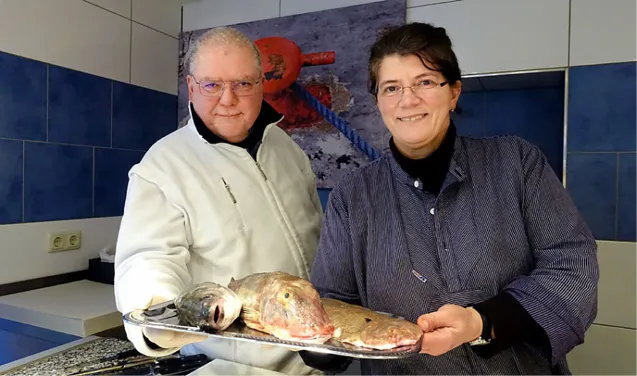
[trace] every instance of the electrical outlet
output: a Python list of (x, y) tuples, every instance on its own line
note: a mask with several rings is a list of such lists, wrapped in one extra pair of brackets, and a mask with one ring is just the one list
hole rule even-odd
[(67, 232), (65, 239), (65, 245), (67, 250), (75, 250), (80, 248), (81, 246), (81, 233), (82, 232), (78, 231)]
[(64, 249), (64, 236), (60, 234), (49, 234), (49, 250), (50, 252), (54, 252), (63, 251)]
[(80, 249), (81, 245), (81, 232), (76, 230), (77, 231), (71, 231), (55, 233), (49, 233), (49, 244), (48, 248), (49, 252), (57, 252)]

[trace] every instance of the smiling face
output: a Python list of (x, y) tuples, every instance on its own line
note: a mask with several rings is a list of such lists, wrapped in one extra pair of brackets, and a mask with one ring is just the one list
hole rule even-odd
[(377, 76), (378, 84), (377, 104), (384, 122), (390, 132), (399, 151), (406, 156), (414, 159), (425, 158), (438, 147), (444, 138), (450, 123), (450, 113), (456, 106), (461, 89), (460, 80), (453, 85), (445, 84), (446, 80), (442, 73), (428, 69), (418, 56), (393, 54), (384, 57), (379, 67)]
[[(216, 135), (232, 143), (240, 142), (247, 137), (249, 131), (260, 113), (263, 96), (263, 88), (258, 65), (255, 54), (249, 46), (243, 46), (221, 45), (222, 46), (205, 46), (197, 53), (195, 66), (191, 74), (187, 78), (189, 98), (196, 112), (207, 127)], [(221, 96), (204, 95), (206, 90), (216, 86), (219, 81), (225, 81), (225, 87)], [(254, 83), (253, 90), (248, 94), (237, 95), (230, 82), (235, 82), (238, 87)]]

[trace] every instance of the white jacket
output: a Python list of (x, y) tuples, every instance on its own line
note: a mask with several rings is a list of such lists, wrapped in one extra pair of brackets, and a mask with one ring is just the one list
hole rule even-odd
[[(274, 123), (267, 126), (255, 161), (246, 150), (226, 143), (209, 144), (198, 132), (191, 118), (186, 126), (166, 136), (151, 147), (140, 162), (131, 168), (124, 212), (120, 227), (115, 256), (115, 294), (118, 310), (123, 313), (146, 307), (154, 296), (172, 299), (189, 285), (210, 280), (227, 286), (231, 277), (240, 278), (252, 273), (268, 271), (283, 271), (308, 279), (318, 243), (322, 211), (308, 157), (288, 135)], [(287, 373), (303, 374), (312, 372), (295, 353), (286, 349), (226, 340), (209, 339), (203, 342), (185, 347), (185, 353), (201, 352), (211, 357)], [(128, 338), (140, 352), (152, 356), (166, 355), (176, 350), (154, 351), (146, 345), (140, 328), (126, 324)]]

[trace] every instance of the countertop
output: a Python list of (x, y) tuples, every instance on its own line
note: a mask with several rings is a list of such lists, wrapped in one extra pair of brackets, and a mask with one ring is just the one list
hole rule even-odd
[(114, 296), (113, 285), (84, 280), (3, 296), (0, 298), (0, 318), (30, 325), (80, 337), (85, 337), (116, 327), (123, 325), (122, 316), (117, 310)]
[(86, 363), (92, 363), (90, 368), (108, 365), (108, 363), (95, 363), (101, 359), (133, 348), (133, 345), (127, 341), (115, 338), (103, 338), (95, 336), (89, 336), (19, 360), (4, 365), (0, 367), (0, 375), (13, 376), (52, 375), (50, 376), (67, 375), (79, 366)]

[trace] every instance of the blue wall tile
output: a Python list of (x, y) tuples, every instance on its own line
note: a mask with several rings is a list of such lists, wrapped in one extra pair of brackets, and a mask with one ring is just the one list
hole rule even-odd
[(49, 69), (49, 101), (48, 124), (48, 142), (54, 142), (98, 146), (110, 146), (111, 138), (111, 80), (60, 67), (52, 66)]
[(128, 172), (132, 166), (140, 161), (145, 152), (124, 150), (95, 148), (95, 153), (95, 209), (94, 216), (98, 217), (115, 216), (119, 216), (123, 214), (124, 205), (128, 183)]
[(31, 337), (0, 330), (0, 365), (12, 362), (43, 351), (51, 349), (57, 346), (57, 344)]
[(569, 154), (567, 161), (567, 188), (578, 209), (591, 229), (596, 239), (601, 240), (615, 240), (617, 170), (617, 155), (613, 153), (595, 153), (593, 154)]
[(121, 215), (128, 181), (127, 170), (142, 157), (144, 151), (160, 138), (177, 129), (177, 96), (156, 91), (13, 55), (0, 52), (0, 204), (0, 224), (75, 219)]
[(618, 207), (617, 240), (624, 241), (637, 241), (636, 230), (636, 204), (637, 206), (636, 198), (637, 194), (636, 187), (636, 153), (619, 154), (619, 176), (618, 199)]
[(470, 92), (461, 94), (458, 104), (461, 110), (461, 114), (452, 113), (452, 118), (456, 125), (459, 135), (470, 137), (483, 137), (485, 133), (485, 112), (486, 96), (485, 92)]
[(318, 191), (319, 199), (320, 199), (323, 210), (324, 212), (329, 198), (329, 195), (331, 191), (331, 189), (320, 188)]
[(636, 132), (635, 128), (636, 120), (636, 63), (622, 63), (591, 66), (574, 67), (570, 69), (569, 80), (568, 145), (569, 151), (577, 152), (594, 151), (636, 151)]
[(25, 170), (24, 174), (25, 208), (25, 222), (86, 218), (92, 217), (93, 155), (93, 149), (87, 147), (27, 142), (25, 146)]
[(46, 106), (47, 66), (43, 63), (0, 52), (0, 137), (31, 140), (46, 140)]
[(486, 135), (491, 136), (508, 134), (519, 136), (538, 146), (546, 156), (550, 165), (560, 180), (562, 175), (563, 155), (564, 120), (564, 88), (539, 88), (537, 89), (492, 91), (487, 92), (486, 109)]
[(22, 221), (22, 184), (23, 154), (23, 141), (0, 140), (0, 224), (14, 223)]
[(118, 82), (113, 82), (113, 143), (111, 147), (140, 150), (146, 150), (155, 142), (169, 133), (177, 129), (177, 100), (176, 96)]
[(55, 344), (60, 345), (68, 343), (82, 338), (76, 336), (30, 325), (0, 318), (0, 331), (10, 332), (16, 334), (25, 336), (41, 340)]

